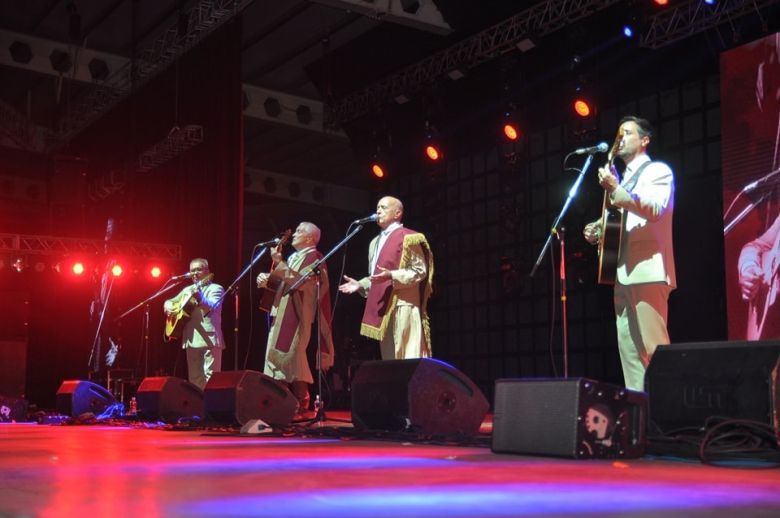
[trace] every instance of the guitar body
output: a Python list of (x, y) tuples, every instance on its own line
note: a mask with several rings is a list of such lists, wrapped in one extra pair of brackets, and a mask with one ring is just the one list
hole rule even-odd
[(609, 203), (609, 194), (605, 192), (602, 210), (601, 227), (601, 238), (598, 244), (598, 257), (599, 259), (597, 284), (614, 285), (616, 281), (618, 261), (621, 246), (623, 221), (623, 211)]
[(273, 277), (269, 277), (266, 286), (260, 289), (260, 293), (259, 310), (270, 313), (274, 303), (278, 289), (280, 288), (282, 284), (281, 280)]
[(171, 313), (166, 313), (166, 320), (164, 330), (164, 337), (165, 341), (170, 341), (182, 338), (182, 331), (186, 324), (190, 320), (191, 316), (187, 309), (197, 306), (197, 301), (193, 296), (201, 285), (206, 284), (213, 278), (213, 274), (211, 273), (197, 283), (185, 288), (176, 298), (171, 300), (172, 305), (172, 309)]

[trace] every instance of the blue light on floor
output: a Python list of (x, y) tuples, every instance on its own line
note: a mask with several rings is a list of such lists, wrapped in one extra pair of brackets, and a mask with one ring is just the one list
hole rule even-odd
[(263, 517), (318, 518), (325, 516), (353, 517), (368, 516), (375, 518), (406, 516), (430, 517), (554, 515), (587, 512), (595, 516), (616, 513), (702, 509), (713, 509), (746, 505), (780, 505), (780, 496), (774, 492), (735, 487), (731, 485), (703, 484), (699, 487), (682, 489), (668, 484), (660, 484), (650, 487), (645, 484), (610, 484), (601, 488), (586, 484), (494, 484), (478, 485), (397, 487), (318, 491), (314, 489), (299, 493), (282, 493), (248, 496), (197, 503), (175, 508), (168, 508), (167, 512), (205, 516), (248, 516), (261, 509)]

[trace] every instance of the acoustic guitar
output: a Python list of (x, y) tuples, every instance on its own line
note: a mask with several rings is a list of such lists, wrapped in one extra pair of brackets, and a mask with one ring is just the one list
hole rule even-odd
[(170, 341), (181, 338), (182, 334), (182, 330), (191, 317), (191, 315), (188, 310), (197, 305), (198, 301), (193, 297), (200, 287), (210, 282), (214, 275), (213, 273), (209, 273), (204, 278), (190, 286), (186, 287), (176, 298), (172, 299), (172, 313), (166, 313), (166, 319), (164, 331), (164, 337), (165, 341)]
[[(259, 309), (270, 314), (276, 295), (276, 294), (282, 283), (281, 279), (271, 276), (270, 275), (265, 286), (265, 287), (260, 288), (260, 294)], [(282, 235), (276, 249), (277, 251), (281, 251), (292, 235), (292, 231), (288, 228)], [(274, 266), (272, 263), (271, 272)]]
[[(598, 284), (614, 285), (616, 281), (618, 261), (621, 245), (623, 221), (623, 210), (611, 204), (609, 194), (606, 190), (603, 199), (600, 232), (601, 237), (598, 243)], [(619, 175), (614, 164), (623, 134), (620, 129), (608, 153), (608, 160), (606, 165), (620, 181)]]

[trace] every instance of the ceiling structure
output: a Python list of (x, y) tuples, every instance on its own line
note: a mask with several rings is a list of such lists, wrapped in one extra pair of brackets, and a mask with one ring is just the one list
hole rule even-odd
[[(603, 59), (600, 51), (614, 48), (621, 23), (633, 19), (645, 25), (640, 39), (620, 48), (621, 56), (644, 56), (654, 51), (658, 63), (664, 46), (704, 33), (713, 53), (776, 29), (778, 0), (721, 0), (711, 7), (698, 0), (674, 2), (660, 15), (649, 0), (542, 0), (538, 1), (390, 0), (16, 0), (0, 3), (0, 144), (48, 153), (67, 149), (67, 142), (121, 98), (132, 93), (122, 81), (132, 54), (149, 65), (144, 71), (151, 78), (224, 22), (240, 14), (243, 20), (242, 47), (246, 163), (249, 174), (298, 177), (348, 188), (362, 188), (371, 183), (363, 160), (377, 147), (401, 146), (422, 134), (425, 121), (456, 127), (473, 112), (501, 111), (501, 104), (520, 90), (531, 96), (567, 81), (574, 68)], [(69, 103), (89, 89), (96, 92), (88, 106), (80, 108)]]

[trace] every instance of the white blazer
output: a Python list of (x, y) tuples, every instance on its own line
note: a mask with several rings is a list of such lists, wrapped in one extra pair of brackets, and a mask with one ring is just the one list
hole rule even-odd
[[(635, 173), (645, 163), (651, 160), (644, 154), (637, 157), (627, 165), (626, 174), (621, 184), (610, 196), (612, 203), (624, 211), (624, 219), (620, 253), (618, 259), (617, 282), (623, 285), (629, 285), (654, 282), (663, 282), (675, 289), (676, 283), (672, 235), (672, 224), (674, 204), (674, 177), (671, 168), (663, 162), (652, 162), (641, 171), (638, 179), (632, 180)], [(628, 190), (622, 186), (629, 185), (636, 180), (636, 185)]]

